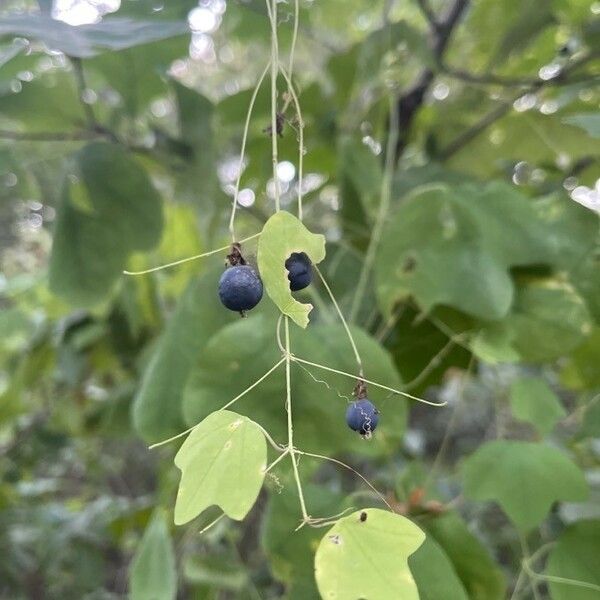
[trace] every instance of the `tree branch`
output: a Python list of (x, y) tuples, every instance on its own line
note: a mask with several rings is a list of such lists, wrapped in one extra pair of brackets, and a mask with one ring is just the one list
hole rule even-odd
[[(422, 71), (414, 85), (398, 98), (397, 104), (399, 135), (395, 153), (396, 160), (401, 156), (407, 144), (411, 127), (417, 113), (424, 101), (425, 95), (432, 83), (436, 73), (431, 68), (427, 68)], [(417, 0), (430, 25), (430, 32), (432, 51), (435, 59), (439, 62), (442, 58), (452, 34), (462, 15), (469, 4), (469, 0), (455, 0), (446, 13), (440, 20), (436, 19), (428, 4), (425, 0)]]
[(574, 78), (568, 78), (569, 74), (575, 71), (589, 62), (600, 56), (600, 51), (595, 51), (586, 54), (566, 65), (554, 78), (547, 80), (537, 79), (527, 88), (521, 91), (516, 95), (505, 101), (482, 117), (468, 129), (464, 131), (460, 134), (438, 153), (437, 158), (442, 161), (446, 160), (451, 156), (458, 151), (484, 131), (491, 125), (509, 112), (512, 108), (515, 101), (525, 95), (534, 93), (545, 87), (556, 85), (564, 85), (574, 82)]

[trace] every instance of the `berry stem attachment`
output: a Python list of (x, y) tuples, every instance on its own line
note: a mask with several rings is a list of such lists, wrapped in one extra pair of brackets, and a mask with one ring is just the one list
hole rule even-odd
[(285, 368), (286, 378), (286, 405), (287, 419), (288, 441), (288, 452), (291, 458), (294, 476), (298, 492), (302, 515), (302, 524), (309, 523), (310, 518), (307, 512), (303, 491), (299, 474), (298, 465), (293, 442), (293, 426), (292, 409), (291, 386), (291, 358), (290, 347), (289, 324), (289, 319), (286, 315), (284, 324), (285, 340), (285, 354), (284, 359), (286, 364)]
[(252, 94), (248, 108), (246, 118), (243, 134), (235, 188), (229, 225), (229, 231), (233, 242), (235, 242), (235, 235), (234, 224), (238, 202), (239, 191), (242, 174), (249, 128), (251, 117), (257, 96), (264, 80), (272, 64), (269, 62), (260, 76)]
[[(200, 254), (155, 267), (140, 271), (123, 271), (123, 274), (131, 276), (137, 276), (159, 271), (168, 268), (176, 266), (199, 259), (223, 252), (223, 251), (230, 250), (231, 244)], [(260, 236), (262, 232), (260, 232), (239, 241), (240, 244), (247, 242)]]

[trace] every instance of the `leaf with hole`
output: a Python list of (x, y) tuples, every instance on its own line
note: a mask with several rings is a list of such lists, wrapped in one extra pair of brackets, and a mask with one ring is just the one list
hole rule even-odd
[(299, 302), (292, 296), (285, 266), (285, 261), (293, 252), (306, 253), (314, 264), (321, 262), (325, 257), (325, 239), (323, 235), (311, 233), (297, 218), (285, 211), (279, 211), (270, 218), (264, 226), (259, 240), (257, 260), (260, 273), (267, 293), (282, 313), (290, 317), (295, 323), (304, 328), (308, 325), (309, 320), (308, 315), (313, 308), (311, 304)]
[(425, 535), (419, 527), (404, 517), (384, 510), (371, 508), (358, 511), (340, 519), (323, 537), (318, 547), (315, 558), (315, 574), (318, 588), (323, 599), (334, 598), (338, 600), (354, 600), (358, 598), (384, 600), (419, 600), (419, 593), (407, 560), (425, 542)]
[(248, 418), (230, 411), (218, 411), (211, 414), (198, 425), (188, 436), (175, 457), (175, 464), (182, 472), (175, 508), (175, 523), (180, 526), (192, 520), (210, 506), (215, 505), (219, 506), (227, 516), (235, 520), (242, 520), (253, 506), (263, 483), (267, 457), (266, 442), (264, 435), (258, 426)]

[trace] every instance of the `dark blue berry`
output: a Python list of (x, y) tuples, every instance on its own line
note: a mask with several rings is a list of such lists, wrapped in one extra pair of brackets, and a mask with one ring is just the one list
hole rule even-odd
[(288, 278), (290, 282), (290, 287), (291, 291), (298, 291), (307, 287), (312, 282), (312, 271), (311, 267), (312, 263), (306, 253), (302, 252), (300, 253), (292, 253), (289, 258), (285, 261), (285, 266), (288, 271)]
[(261, 299), (263, 294), (263, 284), (257, 272), (251, 267), (247, 265), (239, 265), (228, 268), (222, 275), (219, 282), (219, 297), (224, 306), (233, 311), (241, 312), (249, 310), (255, 307)]
[(346, 421), (348, 425), (352, 430), (356, 431), (362, 435), (367, 435), (373, 432), (377, 426), (379, 419), (379, 412), (373, 404), (367, 398), (359, 400), (356, 400), (349, 405), (346, 412)]

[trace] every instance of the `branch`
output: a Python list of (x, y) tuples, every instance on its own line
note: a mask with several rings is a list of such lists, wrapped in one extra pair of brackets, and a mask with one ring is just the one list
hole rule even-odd
[(476, 122), (476, 123), (459, 135), (437, 154), (437, 158), (442, 161), (446, 160), (455, 153), (461, 149), (472, 140), (491, 125), (509, 112), (513, 106), (514, 102), (525, 95), (534, 93), (545, 87), (572, 83), (574, 79), (568, 77), (569, 74), (591, 61), (600, 56), (600, 51), (595, 51), (583, 55), (578, 59), (565, 66), (554, 78), (547, 80), (536, 80), (530, 86), (496, 107)]
[(433, 28), (437, 28), (439, 25), (437, 18), (430, 5), (428, 0), (417, 0), (417, 2), (421, 11), (428, 22)]
[(69, 57), (74, 69), (74, 72), (78, 90), (78, 98), (83, 109), (89, 128), (94, 129), (99, 125), (92, 106), (86, 102), (84, 97), (87, 87), (83, 66), (81, 59), (77, 57)]
[[(409, 90), (399, 97), (397, 104), (399, 133), (395, 154), (396, 161), (401, 155), (407, 144), (411, 126), (418, 111), (422, 105), (426, 94), (433, 81), (435, 74), (431, 68), (427, 68), (422, 71), (414, 85)], [(440, 62), (453, 32), (461, 17), (469, 4), (469, 0), (455, 0), (443, 17), (439, 21), (434, 17), (428, 3), (424, 0), (418, 0), (420, 6), (430, 24), (430, 31), (432, 51), (435, 59)]]

